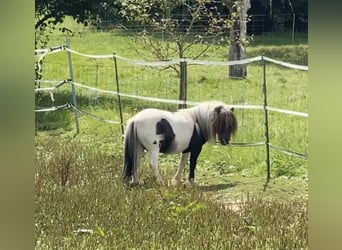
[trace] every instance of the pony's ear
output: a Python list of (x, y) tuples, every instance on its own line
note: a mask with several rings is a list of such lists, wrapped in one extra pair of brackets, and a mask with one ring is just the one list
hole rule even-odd
[(234, 107), (231, 107), (231, 109), (230, 109), (233, 113), (234, 111)]
[(215, 109), (214, 109), (216, 113), (220, 113), (220, 112), (223, 107), (222, 105), (215, 107)]

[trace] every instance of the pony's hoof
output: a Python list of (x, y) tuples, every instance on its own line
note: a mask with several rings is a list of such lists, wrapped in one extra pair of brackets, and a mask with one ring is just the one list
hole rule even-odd
[(136, 186), (140, 184), (139, 180), (133, 177), (131, 177), (128, 183), (129, 186)]
[(189, 179), (189, 183), (191, 187), (195, 187), (195, 182), (194, 178), (190, 178), (192, 179)]
[(159, 178), (157, 180), (156, 178), (156, 183), (159, 185), (163, 185), (164, 184), (163, 179)]
[(178, 179), (173, 179), (172, 182), (173, 186), (177, 186), (178, 187), (182, 185), (182, 180)]
[(128, 183), (130, 185), (128, 186), (135, 187), (133, 186), (137, 186), (141, 183), (138, 181), (132, 181)]

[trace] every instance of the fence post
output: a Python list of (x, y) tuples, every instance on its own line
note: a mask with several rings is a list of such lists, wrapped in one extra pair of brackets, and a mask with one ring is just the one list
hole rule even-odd
[[(72, 98), (75, 121), (76, 129), (76, 133), (77, 135), (80, 131), (79, 130), (79, 125), (78, 116), (79, 118), (77, 107), (77, 103), (76, 99), (75, 88), (74, 84), (71, 84)], [(71, 52), (69, 51), (67, 51), (68, 60), (69, 72), (69, 77), (71, 82), (75, 81), (74, 80), (72, 64), (71, 56)], [(70, 50), (70, 40), (68, 37), (66, 40), (66, 45)]]
[(293, 13), (292, 24), (292, 43), (294, 43), (294, 39), (295, 27), (295, 16), (296, 18), (295, 13)]
[(187, 96), (187, 63), (185, 58), (180, 58), (180, 79), (179, 96), (179, 100), (185, 102), (178, 104), (179, 109), (188, 107), (187, 106), (186, 104)]
[(265, 121), (264, 119), (265, 131), (265, 136), (266, 156), (267, 176), (267, 183), (270, 179), (270, 164), (269, 145), (269, 135), (268, 116), (268, 112), (267, 107), (268, 105), (267, 100), (267, 96), (266, 77), (266, 65), (263, 54), (261, 57), (263, 68), (263, 99), (264, 115)]
[(119, 107), (120, 121), (122, 135), (124, 135), (123, 119), (122, 110), (121, 99), (120, 95), (119, 80), (118, 73), (117, 62), (116, 55), (117, 54), (113, 53), (114, 67), (115, 78), (117, 93)]

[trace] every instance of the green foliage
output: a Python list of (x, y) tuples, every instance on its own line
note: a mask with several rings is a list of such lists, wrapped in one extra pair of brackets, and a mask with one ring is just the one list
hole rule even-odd
[[(210, 46), (227, 40), (226, 36), (233, 22), (230, 18), (221, 14), (217, 6), (209, 6), (209, 1), (198, 0), (185, 3), (181, 1), (172, 2), (168, 1), (143, 0), (145, 1), (128, 0), (122, 2), (122, 8), (120, 12), (122, 16), (131, 22), (135, 22), (142, 25), (143, 29), (140, 33), (136, 34), (136, 44), (135, 48), (139, 54), (144, 56), (155, 57), (160, 60), (169, 60), (176, 57), (180, 58), (184, 57), (196, 59), (200, 57)], [(196, 44), (204, 44), (203, 50), (190, 50)], [(159, 42), (161, 37), (164, 42)]]
[(35, 48), (45, 48), (51, 36), (55, 29), (63, 33), (73, 34), (71, 35), (77, 34), (77, 31), (63, 26), (58, 28), (58, 24), (62, 24), (66, 17), (70, 17), (78, 23), (85, 25), (95, 25), (101, 17), (106, 17), (110, 14), (117, 15), (118, 9), (121, 6), (115, 1), (95, 0), (75, 0), (71, 1), (57, 0), (35, 0)]

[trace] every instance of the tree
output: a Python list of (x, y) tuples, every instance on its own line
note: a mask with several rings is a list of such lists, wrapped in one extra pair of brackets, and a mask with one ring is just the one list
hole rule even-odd
[[(49, 35), (55, 28), (58, 23), (62, 23), (66, 15), (74, 18), (77, 22), (86, 24), (91, 23), (97, 20), (99, 14), (103, 13), (103, 9), (115, 5), (113, 0), (45, 0), (35, 0), (35, 43), (35, 47), (38, 48), (45, 47), (49, 39)], [(73, 32), (65, 28), (61, 28), (62, 32)]]
[[(180, 0), (176, 1), (158, 0), (123, 0), (121, 14), (129, 21), (141, 24), (143, 28), (139, 35), (135, 44), (138, 52), (144, 56), (148, 52), (149, 57), (152, 55), (160, 60), (171, 60), (176, 56), (179, 58), (184, 58), (197, 59), (205, 53), (212, 45), (226, 41), (229, 34), (229, 30), (234, 21), (228, 16), (228, 8), (223, 4), (208, 0), (200, 0), (186, 1)], [(171, 66), (180, 76), (180, 83), (179, 100), (186, 100), (186, 67), (182, 67)], [(191, 48), (197, 44), (203, 44), (202, 49), (192, 50)], [(226, 11), (226, 15), (222, 15), (222, 11)], [(229, 16), (234, 16), (232, 12)], [(180, 105), (181, 108), (186, 105)]]
[[(231, 6), (232, 13), (234, 13), (233, 20), (233, 25), (231, 26), (230, 33), (229, 60), (230, 61), (242, 60), (246, 58), (246, 52), (245, 48), (249, 41), (247, 37), (247, 12), (250, 7), (250, 0), (239, 0), (234, 2)], [(237, 65), (233, 65), (229, 66), (229, 77), (245, 78), (247, 75), (247, 64), (239, 64)]]
[[(78, 22), (83, 24), (94, 23), (98, 19), (99, 15), (103, 14), (103, 10), (114, 6), (114, 1), (110, 0), (39, 0), (35, 0), (35, 48), (45, 48), (48, 43), (50, 35), (58, 23), (62, 23), (66, 16), (70, 16)], [(41, 70), (43, 62), (41, 59), (36, 65), (36, 80), (41, 79), (40, 68)], [(72, 34), (72, 31), (64, 27), (60, 28), (60, 32), (67, 32)], [(41, 86), (36, 83), (37, 88)]]

